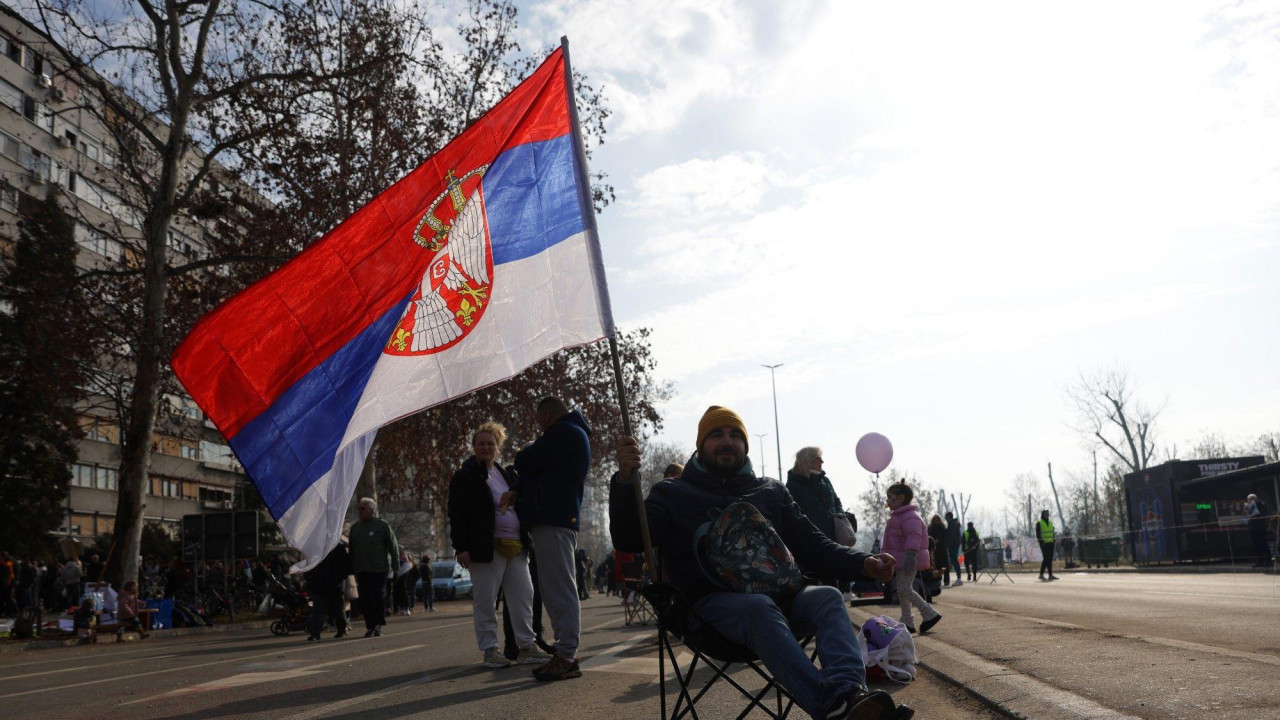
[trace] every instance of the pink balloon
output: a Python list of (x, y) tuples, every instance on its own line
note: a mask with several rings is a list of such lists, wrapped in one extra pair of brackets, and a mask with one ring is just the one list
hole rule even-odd
[(867, 471), (878, 474), (888, 467), (893, 457), (893, 449), (889, 439), (878, 433), (871, 432), (865, 435), (859, 440), (856, 446), (856, 455), (859, 462)]

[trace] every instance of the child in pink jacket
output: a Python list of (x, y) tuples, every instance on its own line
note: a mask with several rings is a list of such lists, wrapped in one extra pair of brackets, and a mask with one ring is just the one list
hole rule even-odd
[(888, 506), (891, 512), (884, 531), (882, 551), (892, 555), (897, 562), (894, 582), (901, 610), (901, 620), (913, 634), (916, 630), (911, 609), (911, 604), (921, 611), (922, 617), (920, 632), (926, 632), (941, 620), (941, 615), (914, 590), (913, 584), (917, 571), (931, 567), (928, 545), (927, 529), (916, 505), (912, 504), (914, 493), (910, 486), (904, 483), (897, 483), (889, 487), (886, 492)]

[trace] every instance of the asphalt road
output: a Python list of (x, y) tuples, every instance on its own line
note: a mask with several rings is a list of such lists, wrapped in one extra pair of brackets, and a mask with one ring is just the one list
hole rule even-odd
[[(1029, 681), (1028, 695), (1059, 696), (1065, 702), (1092, 703), (1093, 710), (1079, 715), (1101, 717), (1103, 710), (1113, 711), (1110, 717), (1260, 719), (1280, 719), (1280, 578), (1272, 574), (1226, 574), (1081, 572), (1061, 574), (1058, 582), (1039, 582), (1034, 575), (1014, 574), (1012, 584), (1002, 576), (994, 585), (985, 580), (942, 592), (937, 604), (945, 619), (920, 644), (922, 653), (934, 647), (961, 663), (986, 669), (985, 674), (1011, 672)], [(873, 607), (859, 610), (877, 612), (890, 609)]]
[[(207, 718), (357, 718), (364, 720), (431, 717), (540, 719), (658, 717), (659, 692), (655, 634), (651, 627), (625, 626), (618, 599), (592, 595), (583, 610), (583, 678), (551, 683), (533, 682), (527, 666), (501, 670), (480, 668), (468, 601), (437, 603), (442, 612), (392, 618), (382, 638), (351, 637), (308, 644), (302, 632), (274, 638), (266, 629), (240, 630), (225, 634), (167, 638), (153, 635), (149, 640), (0, 654), (0, 716), (37, 720), (56, 718), (197, 720)], [(999, 718), (993, 710), (963, 690), (923, 672), (913, 684), (887, 689), (919, 711), (918, 717), (969, 720)], [(699, 706), (705, 718), (733, 718), (745, 706), (728, 692), (713, 692)], [(748, 685), (756, 681), (745, 670), (734, 675)]]

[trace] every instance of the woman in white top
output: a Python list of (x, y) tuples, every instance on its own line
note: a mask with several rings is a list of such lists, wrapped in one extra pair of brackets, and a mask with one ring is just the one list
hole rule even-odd
[[(465, 461), (450, 482), (448, 505), (452, 542), (459, 564), (471, 571), (473, 587), (473, 619), (478, 647), (484, 655), (483, 666), (498, 668), (519, 664), (542, 664), (551, 658), (537, 649), (532, 624), (533, 588), (529, 570), (528, 552), (520, 540), (520, 526), (515, 509), (519, 493), (519, 483), (514, 470), (504, 468), (496, 462), (506, 434), (502, 425), (491, 421), (480, 426), (472, 435), (473, 455)], [(499, 646), (496, 604), (499, 589), (503, 590), (519, 650), (515, 662), (504, 656)]]

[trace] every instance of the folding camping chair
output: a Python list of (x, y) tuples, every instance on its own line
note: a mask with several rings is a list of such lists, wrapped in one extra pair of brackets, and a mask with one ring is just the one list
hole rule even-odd
[[(794, 700), (773, 678), (754, 653), (747, 647), (730, 642), (705, 623), (699, 622), (690, 630), (690, 621), (697, 617), (680, 592), (670, 584), (658, 583), (644, 586), (640, 591), (653, 609), (658, 629), (660, 693), (661, 714), (664, 720), (678, 720), (686, 716), (698, 720), (697, 703), (717, 682), (722, 681), (736, 689), (749, 703), (736, 718), (741, 720), (757, 708), (775, 720), (785, 720), (794, 705)], [(739, 683), (728, 670), (735, 663), (744, 665), (756, 673), (765, 683), (762, 689), (752, 690)], [(669, 715), (667, 707), (667, 665), (669, 661), (679, 692)], [(673, 636), (694, 656), (687, 669), (681, 670), (674, 648)], [(695, 692), (691, 685), (700, 664), (710, 669), (713, 673)], [(812, 636), (801, 639), (801, 646), (808, 649)], [(816, 644), (810, 655), (811, 662), (817, 658)]]
[(615, 569), (622, 593), (622, 604), (625, 616), (624, 625), (639, 624), (643, 625), (655, 621), (653, 610), (642, 592), (648, 581), (644, 566), (643, 556), (618, 552), (615, 557)]

